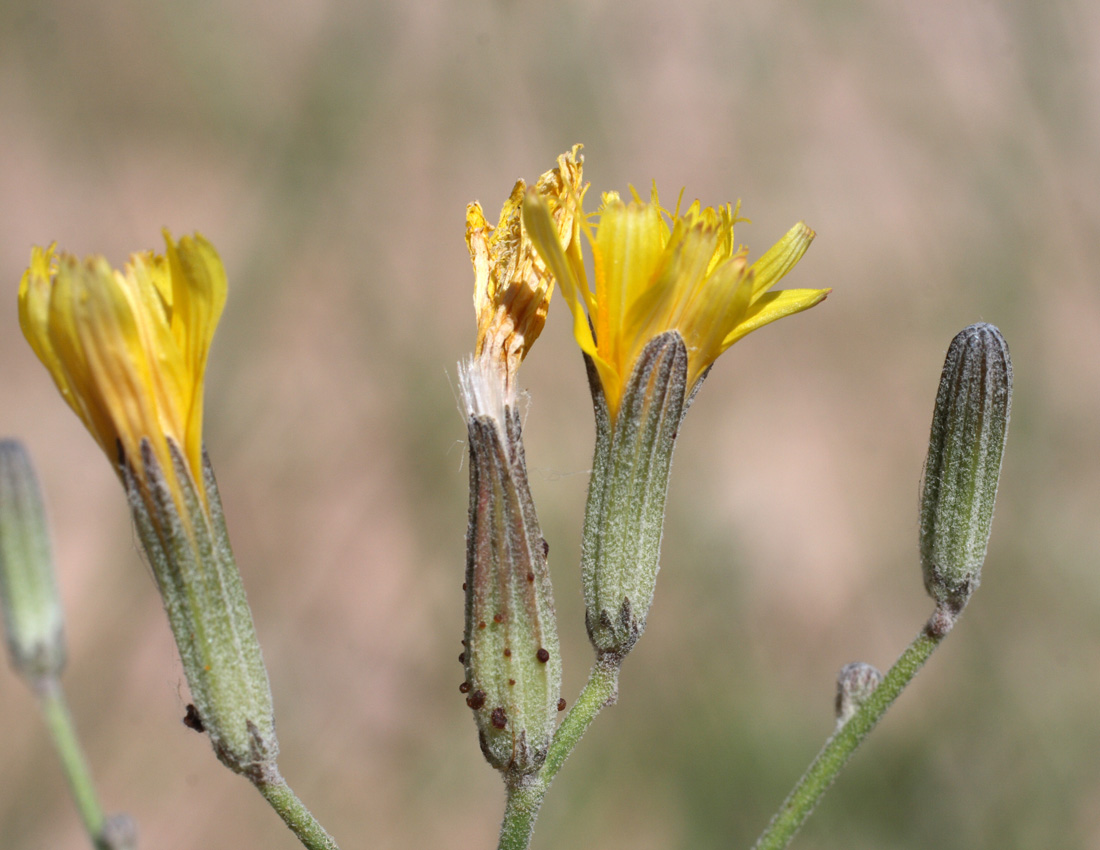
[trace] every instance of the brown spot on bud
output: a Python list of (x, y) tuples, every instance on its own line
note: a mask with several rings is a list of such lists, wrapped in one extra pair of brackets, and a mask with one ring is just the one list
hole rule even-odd
[(203, 733), (205, 729), (203, 722), (197, 710), (194, 705), (189, 703), (186, 708), (186, 712), (183, 721), (184, 725), (199, 733)]
[(548, 651), (544, 648), (539, 648), (536, 654), (536, 659), (541, 663), (545, 663), (549, 661), (550, 655)]
[(480, 690), (475, 691), (466, 698), (466, 703), (468, 707), (474, 710), (477, 710), (484, 706), (486, 699), (486, 693)]
[(498, 707), (493, 709), (490, 720), (494, 728), (503, 730), (507, 724), (507, 718), (506, 713), (503, 707)]
[(565, 698), (559, 698), (557, 705), (557, 710), (560, 712), (565, 710), (567, 704)]
[(470, 682), (463, 681), (459, 686), (459, 691), (464, 694), (469, 692), (471, 688)]

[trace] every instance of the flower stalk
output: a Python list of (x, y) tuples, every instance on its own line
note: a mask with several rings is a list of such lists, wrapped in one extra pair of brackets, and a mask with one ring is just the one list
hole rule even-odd
[(933, 625), (935, 615), (901, 655), (882, 681), (827, 741), (754, 845), (752, 850), (781, 850), (788, 845), (855, 751), (871, 732), (888, 709), (916, 675), (947, 634)]
[(920, 555), (926, 590), (937, 605), (926, 625), (882, 680), (869, 665), (850, 665), (842, 669), (837, 702), (838, 726), (755, 844), (753, 850), (781, 850), (787, 846), (854, 752), (954, 626), (978, 584), (987, 549), (1011, 406), (1012, 370), (1007, 345), (998, 328), (988, 324), (976, 324), (958, 333), (948, 349), (934, 408), (928, 454), (925, 462), (920, 513)]
[(105, 816), (64, 695), (60, 679), (66, 656), (63, 628), (64, 615), (58, 591), (44, 506), (30, 457), (20, 442), (13, 440), (0, 440), (0, 600), (11, 663), (34, 693), (84, 827), (95, 850), (132, 850), (136, 845), (136, 827), (126, 814)]

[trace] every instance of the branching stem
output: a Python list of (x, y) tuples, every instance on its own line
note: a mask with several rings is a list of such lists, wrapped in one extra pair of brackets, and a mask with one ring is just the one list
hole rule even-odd
[(616, 701), (620, 661), (601, 658), (594, 665), (589, 679), (572, 708), (566, 715), (551, 741), (546, 760), (538, 774), (507, 778), (507, 802), (500, 835), (499, 850), (526, 850), (530, 844), (536, 819), (549, 786), (569, 755), (602, 709)]
[(831, 736), (755, 844), (752, 850), (781, 850), (787, 846), (851, 756), (938, 646), (953, 624), (955, 615), (938, 609), (926, 626), (902, 654), (880, 684), (850, 719)]

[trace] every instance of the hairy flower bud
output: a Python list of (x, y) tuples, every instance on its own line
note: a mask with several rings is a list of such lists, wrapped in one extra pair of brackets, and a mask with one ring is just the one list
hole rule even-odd
[(64, 664), (63, 613), (54, 573), (49, 534), (37, 480), (28, 454), (20, 442), (3, 439), (0, 443), (0, 599), (9, 650), (16, 669), (30, 680), (59, 674)]
[(599, 656), (623, 658), (642, 634), (655, 589), (669, 475), (676, 435), (686, 406), (688, 354), (683, 340), (677, 331), (660, 334), (646, 345), (625, 388), (617, 418), (612, 424), (603, 390), (590, 357), (587, 361), (596, 414), (597, 436), (586, 511), (582, 550), (582, 573), (588, 634)]
[[(278, 751), (269, 681), (243, 587), (229, 541), (217, 487), (209, 461), (204, 455), (201, 486), (191, 478), (187, 460), (179, 446), (169, 437), (168, 446), (173, 467), (170, 473), (162, 469), (148, 441), (142, 441), (140, 467), (125, 459), (120, 467), (138, 535), (158, 586), (178, 648), (194, 704), (188, 712), (189, 726), (207, 734), (219, 759), (232, 770), (260, 782), (276, 775), (275, 762)], [(139, 479), (134, 469), (141, 469), (145, 478)]]
[(962, 610), (978, 583), (987, 548), (1011, 408), (1012, 367), (1007, 344), (997, 327), (983, 323), (964, 328), (953, 340), (947, 352), (932, 421), (928, 455), (924, 467), (920, 513), (920, 550), (925, 587), (938, 606), (953, 615)]
[(136, 252), (122, 270), (115, 270), (99, 255), (81, 259), (49, 248), (35, 248), (19, 289), (19, 319), (26, 338), (55, 381), (60, 392), (107, 455), (126, 490), (137, 532), (162, 596), (194, 702), (195, 727), (206, 731), (221, 762), (256, 781), (272, 776), (277, 749), (269, 685), (243, 586), (232, 554), (215, 482), (202, 442), (203, 384), (210, 345), (227, 296), (226, 272), (213, 246), (200, 235), (175, 240), (165, 231), (166, 253)]
[[(463, 661), (466, 677), (460, 688), (475, 716), (481, 748), (490, 764), (513, 778), (536, 772), (544, 763), (560, 708), (561, 662), (547, 559), (548, 547), (539, 526), (528, 481), (516, 395), (516, 372), (544, 327), (554, 281), (533, 247), (523, 223), (522, 209), (530, 196), (520, 179), (503, 207), (497, 226), (490, 228), (478, 203), (468, 206), (466, 237), (475, 274), (474, 302), (478, 325), (474, 356), (459, 364), (459, 382), (468, 429), (470, 461), (470, 501), (467, 540), (465, 629)], [(542, 174), (531, 194), (548, 204), (547, 219), (558, 238), (568, 238), (575, 224), (570, 198), (581, 189), (583, 159), (579, 145), (557, 158), (557, 167)]]
[(840, 670), (837, 677), (837, 689), (835, 707), (838, 728), (846, 723), (859, 709), (866, 700), (883, 681), (883, 674), (872, 665), (862, 662), (856, 662), (847, 665)]
[(492, 359), (477, 358), (460, 365), (460, 383), (468, 417), (470, 460), (470, 509), (467, 542), (465, 631), (463, 659), (466, 676), (462, 688), (477, 723), (481, 747), (488, 761), (497, 769), (525, 775), (538, 769), (545, 759), (559, 708), (561, 661), (547, 560), (548, 547), (542, 535), (528, 484), (518, 411), (502, 396), (503, 378), (500, 365)]

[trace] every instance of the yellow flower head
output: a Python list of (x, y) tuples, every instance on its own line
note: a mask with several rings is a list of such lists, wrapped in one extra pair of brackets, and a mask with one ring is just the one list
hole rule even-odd
[(185, 237), (176, 244), (165, 230), (166, 252), (163, 257), (150, 252), (134, 254), (122, 271), (114, 270), (102, 256), (79, 257), (35, 247), (19, 288), (19, 322), (30, 345), (51, 374), (62, 395), (112, 461), (117, 464), (120, 450), (139, 481), (145, 481), (140, 445), (146, 439), (173, 489), (177, 504), (182, 504), (167, 440), (178, 445), (202, 494), (202, 430), (203, 378), (210, 344), (226, 298), (227, 287), (224, 269), (214, 247), (203, 236)]
[[(684, 213), (663, 210), (654, 187), (650, 203), (635, 196), (627, 203), (615, 192), (605, 193), (594, 224), (586, 220), (579, 195), (572, 197), (574, 233), (561, 239), (551, 226), (546, 203), (529, 192), (524, 219), (533, 242), (560, 285), (574, 316), (574, 334), (582, 350), (591, 357), (598, 371), (612, 420), (616, 418), (624, 388), (639, 356), (649, 341), (665, 332), (678, 331), (688, 351), (687, 386), (689, 393), (716, 358), (740, 338), (768, 323), (818, 304), (831, 290), (769, 290), (800, 260), (815, 234), (801, 221), (751, 266), (747, 261), (747, 250), (733, 242), (739, 207), (703, 208), (697, 200)], [(583, 227), (592, 247), (595, 287), (590, 288), (576, 233)]]
[[(498, 224), (493, 229), (485, 219), (481, 205), (475, 201), (467, 207), (466, 239), (475, 273), (474, 302), (478, 325), (475, 358), (487, 358), (501, 368), (509, 390), (519, 366), (544, 326), (553, 287), (553, 278), (534, 249), (523, 225), (521, 212), (526, 192), (526, 182), (519, 180), (503, 206)], [(543, 199), (553, 232), (567, 243), (574, 230), (572, 197), (583, 194), (581, 145), (575, 145), (571, 151), (558, 157), (558, 166), (540, 176), (532, 192)]]

